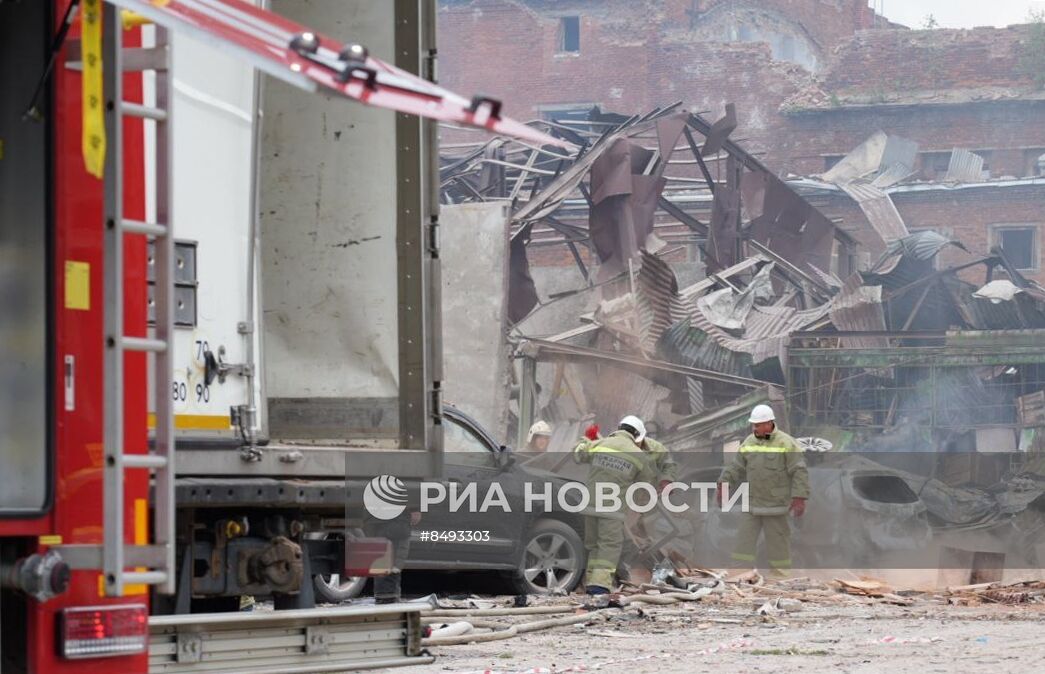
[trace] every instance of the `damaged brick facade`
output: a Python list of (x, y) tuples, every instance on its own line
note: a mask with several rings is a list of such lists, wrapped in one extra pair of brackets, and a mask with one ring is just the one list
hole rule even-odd
[[(522, 118), (546, 117), (597, 104), (605, 110), (633, 114), (678, 101), (715, 119), (728, 101), (736, 103), (739, 125), (732, 137), (781, 175), (818, 175), (877, 130), (919, 143), (915, 179), (940, 180), (953, 147), (970, 150), (984, 157), (985, 179), (1016, 178), (1025, 181), (1045, 172), (1045, 94), (1040, 79), (1045, 63), (1034, 63), (1044, 33), (1033, 26), (917, 31), (898, 28), (873, 13), (865, 0), (645, 0), (440, 0), (440, 78), (450, 89), (479, 91), (504, 98), (509, 113)], [(959, 238), (975, 254), (984, 254), (996, 241), (995, 230), (1014, 223), (1034, 228), (1035, 263), (1026, 274), (1043, 283), (1044, 185), (963, 190), (938, 189), (897, 195), (894, 201), (910, 230), (933, 228)], [(854, 204), (832, 199), (822, 209), (857, 234), (869, 225)], [(558, 258), (545, 249), (538, 263), (573, 264), (568, 252)]]

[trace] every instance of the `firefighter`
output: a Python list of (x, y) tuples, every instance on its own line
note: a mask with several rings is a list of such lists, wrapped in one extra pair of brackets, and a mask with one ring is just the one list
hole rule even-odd
[[(580, 462), (591, 464), (588, 479), (591, 508), (596, 505), (596, 485), (610, 483), (619, 485), (621, 500), (629, 486), (638, 482), (652, 482), (659, 477), (668, 478), (666, 459), (671, 461), (662, 445), (655, 443), (662, 452), (643, 448), (646, 432), (643, 422), (630, 414), (622, 419), (617, 430), (605, 438), (599, 438), (597, 426), (588, 427), (585, 439), (574, 449), (574, 456)], [(587, 594), (607, 594), (614, 586), (614, 576), (622, 553), (625, 535), (625, 514), (620, 512), (585, 515), (585, 545), (588, 555), (586, 579)], [(661, 482), (661, 489), (671, 481), (664, 478)]]
[(789, 513), (797, 518), (803, 516), (809, 492), (808, 473), (801, 450), (793, 438), (776, 427), (774, 410), (768, 405), (760, 404), (753, 408), (749, 420), (752, 425), (752, 432), (741, 445), (732, 464), (723, 471), (719, 481), (718, 500), (721, 507), (723, 495), (722, 486), (728, 483), (732, 489), (747, 481), (749, 492), (749, 511), (741, 514), (742, 519), (732, 557), (739, 562), (754, 562), (759, 534), (764, 536), (768, 561), (774, 575), (786, 576), (791, 566)]
[(548, 423), (542, 420), (538, 420), (530, 428), (527, 435), (526, 451), (534, 453), (542, 453), (547, 451), (552, 434), (552, 428)]

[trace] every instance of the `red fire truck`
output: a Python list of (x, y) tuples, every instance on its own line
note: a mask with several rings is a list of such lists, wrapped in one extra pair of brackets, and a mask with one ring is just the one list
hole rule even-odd
[[(0, 294), (2, 298), (0, 386), (0, 673), (147, 673), (150, 601), (177, 589), (175, 489), (178, 433), (172, 403), (175, 313), (178, 303), (174, 237), (168, 225), (171, 211), (169, 33), (182, 31), (247, 60), (258, 70), (298, 87), (405, 113), (511, 134), (538, 143), (559, 142), (501, 115), (499, 102), (486, 98), (463, 99), (420, 77), (375, 59), (361, 45), (340, 43), (242, 0), (0, 0)], [(327, 631), (340, 620), (370, 623), (378, 613), (350, 608), (326, 611), (321, 630), (306, 611), (212, 618), (226, 629), (264, 624), (301, 633), (305, 645), (256, 671), (333, 671), (345, 663), (301, 664), (300, 657), (328, 655)], [(210, 622), (197, 615), (171, 617), (170, 630), (187, 625), (192, 633), (171, 636), (169, 656), (154, 656), (151, 671), (195, 671)], [(250, 643), (231, 640), (224, 657), (233, 659)], [(403, 664), (391, 651), (371, 664)], [(206, 671), (235, 671), (211, 662)]]

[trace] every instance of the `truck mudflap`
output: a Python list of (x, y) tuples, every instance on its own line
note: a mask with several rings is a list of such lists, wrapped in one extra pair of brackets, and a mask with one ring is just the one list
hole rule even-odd
[(230, 674), (234, 672), (250, 672), (254, 674), (307, 674), (426, 664), (433, 662), (435, 658), (421, 649), (421, 631), (420, 612), (429, 605), (420, 603), (399, 603), (387, 605), (338, 607), (301, 610), (155, 616), (150, 618), (149, 673), (187, 673)]

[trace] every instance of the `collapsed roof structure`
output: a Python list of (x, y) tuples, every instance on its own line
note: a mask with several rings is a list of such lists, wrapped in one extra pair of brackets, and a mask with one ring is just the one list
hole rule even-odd
[[(442, 159), (442, 197), (445, 203), (500, 200), (510, 203), (512, 232), (509, 312), (523, 365), (518, 389), (520, 430), (538, 415), (558, 426), (556, 439), (566, 445), (590, 419), (609, 425), (626, 412), (642, 415), (679, 448), (713, 448), (746, 434), (746, 410), (767, 400), (787, 411), (790, 429), (816, 447), (934, 449), (985, 446), (1014, 449), (1035, 443), (1023, 411), (1045, 387), (1045, 357), (1028, 348), (1045, 330), (1045, 289), (1022, 276), (999, 249), (955, 265), (943, 266), (941, 251), (963, 244), (930, 230), (911, 233), (884, 190), (908, 179), (916, 145), (878, 133), (817, 179), (781, 180), (729, 137), (737, 124), (733, 107), (714, 124), (675, 105), (630, 119), (593, 109), (587, 119), (536, 123), (576, 145), (572, 152), (501, 139), (454, 147)], [(524, 320), (557, 298), (539, 298), (526, 255), (534, 246), (565, 245), (583, 278), (595, 309), (553, 335), (528, 334)], [(858, 240), (825, 216), (804, 196), (821, 189), (842, 190), (860, 206), (871, 226), (873, 264), (856, 270)], [(670, 240), (680, 232), (701, 247), (705, 277), (681, 288), (672, 264)], [(948, 175), (957, 181), (976, 173), (975, 154), (955, 152)], [(551, 365), (545, 387), (538, 387), (537, 362)]]

